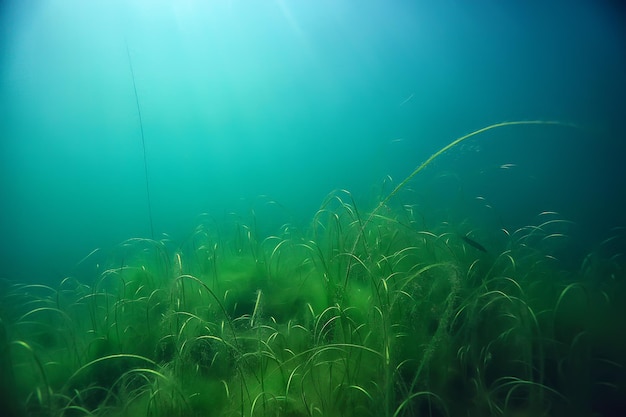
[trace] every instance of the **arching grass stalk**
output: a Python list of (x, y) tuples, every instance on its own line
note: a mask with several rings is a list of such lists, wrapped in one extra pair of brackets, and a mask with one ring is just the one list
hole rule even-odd
[(119, 354), (114, 354), (100, 357), (84, 365), (75, 371), (66, 381), (63, 391), (67, 391), (71, 384), (77, 377), (84, 372), (95, 365), (101, 363), (105, 361), (118, 360), (135, 360), (145, 362), (154, 367), (155, 368), (159, 368), (158, 364), (146, 357), (138, 355), (132, 354), (125, 354), (121, 353)]
[[(29, 344), (21, 340), (11, 342), (12, 346), (13, 345), (22, 347), (29, 352), (37, 367), (38, 372), (43, 384), (43, 390), (45, 397), (40, 400), (40, 402), (44, 402), (44, 404), (40, 404), (47, 410), (51, 412), (52, 410), (52, 389), (50, 386), (47, 374), (44, 368), (44, 365), (35, 351)], [(3, 370), (3, 372), (10, 372), (7, 370)], [(40, 393), (39, 389), (37, 393)]]
[[(74, 358), (80, 358), (81, 355), (77, 345), (76, 331), (74, 327), (74, 320), (66, 313), (58, 308), (50, 307), (40, 307), (32, 310), (22, 316), (18, 321), (18, 323), (27, 323), (26, 319), (34, 315), (39, 315), (42, 313), (49, 316), (56, 315), (62, 318), (63, 328), (68, 330), (68, 334), (66, 338), (67, 350), (72, 352)], [(58, 330), (50, 327), (49, 331), (52, 333), (58, 333)], [(32, 322), (37, 324), (37, 321)], [(41, 321), (42, 325), (43, 321)]]
[[(531, 121), (516, 121), (496, 123), (482, 128), (465, 135), (453, 141), (432, 155), (418, 167), (400, 183), (374, 208), (365, 221), (359, 222), (360, 226), (360, 233), (357, 234), (351, 252), (354, 253), (364, 235), (366, 227), (375, 217), (382, 208), (419, 173), (432, 163), (433, 161), (444, 153), (468, 139), (491, 130), (508, 126), (527, 125), (551, 125), (576, 127), (572, 124), (556, 121), (548, 121), (535, 120)], [(346, 285), (351, 268), (353, 262), (349, 261), (348, 267), (346, 270), (346, 277), (344, 285)]]
[(199, 279), (193, 276), (189, 275), (182, 275), (176, 278), (175, 282), (179, 282), (183, 283), (185, 279), (195, 282), (207, 291), (212, 297), (216, 302), (220, 308), (228, 324), (232, 334), (235, 346), (239, 349), (239, 344), (236, 332), (229, 314), (223, 304), (213, 291), (203, 282)]
[(396, 409), (392, 417), (396, 417), (400, 416), (404, 409), (414, 400), (420, 397), (424, 397), (428, 398), (432, 397), (438, 401), (443, 410), (444, 416), (450, 416), (446, 406), (445, 402), (436, 394), (432, 392), (428, 391), (419, 391), (421, 392), (416, 392), (407, 397)]
[(574, 127), (574, 125), (557, 121), (547, 121), (536, 120), (532, 121), (518, 121), (504, 122), (490, 125), (472, 132), (455, 140), (432, 155), (399, 184), (398, 184), (388, 196), (380, 202), (367, 219), (366, 223), (394, 196), (416, 175), (424, 169), (439, 156), (464, 141), (475, 136), (494, 129), (508, 126), (521, 125), (552, 125), (569, 126)]

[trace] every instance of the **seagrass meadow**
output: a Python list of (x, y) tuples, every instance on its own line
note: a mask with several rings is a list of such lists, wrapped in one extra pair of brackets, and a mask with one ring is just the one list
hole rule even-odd
[(626, 15), (619, 1), (597, 0), (62, 0), (0, 0), (0, 417), (626, 417)]
[(263, 220), (252, 212), (221, 219), (205, 214), (186, 240), (133, 238), (123, 242), (102, 257), (97, 249), (80, 262), (87, 274), (65, 277), (57, 285), (3, 282), (0, 305), (1, 399), (3, 416), (106, 417), (243, 416), (249, 417), (420, 416), (617, 416), (626, 413), (625, 262), (626, 230), (617, 228), (573, 262), (562, 262), (560, 256), (568, 251), (576, 225), (552, 210), (541, 212), (527, 225), (514, 230), (479, 228), (472, 217), (447, 216), (445, 211), (427, 215), (410, 184), (435, 158), (469, 138), (490, 130), (525, 128), (516, 124), (547, 124), (543, 122), (515, 122), (493, 125), (457, 139), (431, 157), (368, 208), (358, 206), (349, 190), (330, 192), (305, 228), (286, 224), (265, 237), (257, 231)]

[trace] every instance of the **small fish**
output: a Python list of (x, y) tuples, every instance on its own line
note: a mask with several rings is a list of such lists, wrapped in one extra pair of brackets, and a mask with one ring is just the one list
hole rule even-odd
[(510, 164), (504, 164), (499, 167), (502, 169), (508, 169), (513, 168), (517, 166), (516, 164), (512, 164), (508, 163)]
[(399, 104), (399, 106), (402, 106), (408, 102), (413, 98), (415, 94), (413, 93), (411, 93), (408, 97)]
[(480, 244), (474, 240), (465, 235), (460, 235), (461, 239), (474, 248), (485, 253), (489, 253), (488, 252), (485, 247)]

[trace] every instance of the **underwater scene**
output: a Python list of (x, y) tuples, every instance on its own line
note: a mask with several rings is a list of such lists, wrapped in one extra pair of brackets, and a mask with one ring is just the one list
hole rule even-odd
[(626, 14), (618, 2), (602, 1), (207, 0), (24, 1), (8, 0), (0, 9), (0, 416), (48, 417), (472, 417), (625, 416), (626, 410)]

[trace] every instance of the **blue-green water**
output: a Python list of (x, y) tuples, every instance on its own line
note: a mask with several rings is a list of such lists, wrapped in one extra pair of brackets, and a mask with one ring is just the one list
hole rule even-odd
[[(95, 247), (108, 247), (131, 236), (151, 237), (144, 171), (142, 140), (130, 69), (132, 65), (142, 119), (155, 238), (165, 233), (182, 240), (196, 224), (198, 214), (208, 212), (220, 217), (229, 212), (247, 213), (261, 194), (280, 204), (282, 212), (267, 213), (262, 220), (269, 234), (286, 221), (307, 224), (329, 191), (347, 188), (369, 205), (377, 198), (373, 190), (388, 174), (398, 181), (431, 154), (455, 138), (490, 123), (513, 120), (557, 120), (578, 124), (581, 129), (519, 129), (480, 139), (442, 159), (430, 175), (448, 171), (460, 176), (468, 198), (487, 193), (505, 220), (524, 225), (541, 210), (554, 210), (594, 231), (624, 224), (624, 98), (626, 93), (623, 13), (605, 2), (445, 2), (372, 1), (340, 1), (50, 2), (6, 2), (2, 8), (1, 77), (1, 223), (3, 276), (13, 279), (58, 280)], [(496, 167), (509, 163), (518, 165), (508, 178)], [(439, 193), (454, 193), (445, 183)]]
[[(9, 1), (0, 4), (0, 369), (0, 415), (309, 416), (623, 416), (626, 409), (624, 316), (626, 229), (626, 15), (616, 1), (439, 1), (349, 0)], [(496, 127), (437, 153), (457, 138), (498, 122), (539, 121)], [(432, 155), (437, 156), (407, 182), (402, 182)]]

